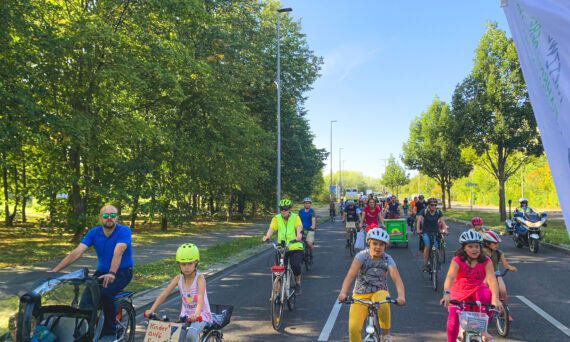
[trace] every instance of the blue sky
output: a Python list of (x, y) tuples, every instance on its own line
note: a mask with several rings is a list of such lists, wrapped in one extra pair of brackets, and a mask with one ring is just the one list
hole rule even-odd
[[(500, 0), (483, 0), (425, 1), (421, 0), (399, 1), (373, 0), (281, 0), (282, 7), (291, 7), (294, 20), (300, 21), (309, 46), (316, 55), (324, 58), (321, 75), (307, 95), (308, 119), (318, 148), (330, 149), (330, 120), (338, 120), (333, 125), (333, 173), (339, 169), (339, 148), (342, 147), (343, 170), (360, 171), (369, 176), (380, 177), (384, 167), (384, 160), (392, 153), (397, 159), (402, 152), (402, 145), (407, 139), (411, 121), (427, 109), (436, 95), (442, 100), (449, 103), (455, 87), (472, 69), (474, 52), (486, 28), (486, 19), (494, 21), (511, 36), (504, 13), (500, 6)], [(327, 159), (325, 174), (329, 173), (330, 165)]]

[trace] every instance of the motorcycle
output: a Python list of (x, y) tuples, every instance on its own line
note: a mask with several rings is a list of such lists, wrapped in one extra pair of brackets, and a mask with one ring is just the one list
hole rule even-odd
[[(534, 211), (532, 208), (526, 207), (523, 212), (517, 212), (513, 219), (508, 219), (505, 221), (505, 225), (507, 233), (512, 236), (514, 243), (517, 248), (521, 248), (524, 246), (528, 246), (531, 253), (537, 253), (539, 248), (539, 242), (541, 239), (541, 227), (545, 225), (547, 214), (545, 213), (540, 214)], [(511, 216), (510, 209), (509, 210), (509, 216)], [(509, 199), (509, 208), (511, 203)]]

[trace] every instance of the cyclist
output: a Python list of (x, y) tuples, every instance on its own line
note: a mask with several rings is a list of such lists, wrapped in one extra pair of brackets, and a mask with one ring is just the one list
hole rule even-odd
[(427, 204), (425, 200), (423, 195), (419, 195), (417, 201), (415, 201), (414, 212), (416, 215), (423, 209), (427, 206)]
[(404, 199), (402, 207), (403, 211), (403, 215), (406, 216), (408, 215), (410, 206), (409, 207), (408, 200), (409, 199), (405, 198)]
[[(185, 317), (192, 322), (188, 330), (183, 332), (186, 336), (181, 336), (180, 340), (185, 341), (197, 341), (199, 333), (207, 326), (213, 323), (206, 287), (206, 281), (204, 275), (198, 271), (198, 264), (200, 260), (198, 247), (191, 243), (185, 243), (178, 248), (176, 254), (176, 258), (180, 271), (171, 281), (167, 288), (165, 288), (157, 298), (150, 309), (144, 312), (144, 317), (149, 317), (167, 298), (176, 287), (177, 287), (181, 296), (182, 302), (180, 317)], [(203, 321), (196, 321), (201, 316)]]
[[(90, 229), (78, 246), (65, 257), (61, 261), (56, 267), (46, 272), (58, 272), (76, 261), (89, 247), (93, 245), (97, 255), (97, 269), (94, 275), (102, 280), (101, 301), (105, 318), (102, 334), (101, 342), (114, 341), (116, 337), (116, 329), (115, 322), (116, 308), (114, 297), (125, 288), (132, 278), (132, 270), (133, 264), (131, 238), (131, 231), (129, 227), (117, 224), (119, 218), (117, 209), (111, 205), (107, 205), (101, 208), (99, 218), (101, 225)], [(86, 291), (81, 300), (81, 306), (90, 306), (92, 302), (90, 292)]]
[(393, 195), (388, 203), (387, 207), (385, 210), (388, 219), (398, 219), (400, 214), (402, 213), (399, 202), (397, 202), (397, 198)]
[[(416, 219), (416, 231), (418, 235), (422, 233), (421, 237), (423, 241), (424, 249), (424, 256), (423, 260), (424, 262), (423, 271), (427, 272), (428, 268), (427, 265), (430, 247), (431, 247), (431, 242), (429, 238), (430, 235), (435, 235), (437, 236), (440, 230), (439, 222), (441, 222), (444, 234), (447, 233), (448, 226), (446, 226), (442, 211), (436, 208), (437, 202), (435, 198), (430, 198), (428, 207), (419, 212)], [(434, 241), (435, 247), (438, 248), (438, 240), (437, 237)], [(439, 255), (439, 250), (436, 251)], [(422, 223), (422, 218), (423, 220), (423, 226)]]
[[(493, 304), (499, 311), (503, 311), (502, 303), (499, 301), (497, 280), (494, 273), (492, 262), (482, 251), (481, 245), (483, 240), (481, 234), (477, 232), (469, 230), (462, 233), (459, 239), (461, 246), (456, 252), (454, 257), (451, 262), (444, 284), (444, 292), (440, 304), (444, 304), (448, 309), (449, 312), (447, 324), (447, 342), (456, 342), (460, 325), (457, 312), (460, 309), (453, 305), (449, 306), (449, 300), (468, 301), (477, 301), (487, 304)], [(493, 337), (486, 332), (482, 332), (484, 342), (493, 341)], [(492, 316), (490, 312), (486, 312), (490, 320)], [(489, 286), (485, 286), (485, 281)]]
[(334, 200), (331, 200), (329, 206), (329, 213), (331, 218), (333, 218), (336, 214), (336, 206)]
[[(343, 217), (343, 223), (350, 222), (356, 222), (356, 228), (359, 232), (360, 226), (359, 224), (361, 211), (355, 204), (353, 200), (349, 200), (344, 210)], [(346, 227), (346, 248), (348, 248), (350, 243), (350, 229)]]
[(302, 236), (301, 237), (303, 226), (300, 218), (296, 213), (291, 213), (292, 203), (289, 199), (282, 199), (279, 203), (280, 213), (272, 218), (270, 225), (266, 234), (263, 238), (264, 242), (268, 240), (276, 230), (278, 233), (278, 242), (284, 241), (288, 244), (290, 241), (294, 240), (298, 241), (289, 245), (289, 249), (285, 256), (285, 262), (290, 263), (295, 279), (295, 295), (301, 295), (301, 265), (304, 254), (303, 251), (303, 246), (301, 242)]
[(499, 266), (499, 260), (504, 268), (510, 271), (514, 272), (518, 271), (516, 267), (510, 265), (507, 261), (505, 255), (502, 251), (498, 249), (499, 243), (502, 241), (498, 234), (492, 231), (483, 231), (482, 234), (484, 242), (484, 251), (487, 256), (491, 259), (493, 265), (494, 271), (497, 276), (499, 292), (503, 299), (506, 304), (507, 302), (507, 293), (506, 286), (504, 281), (500, 275)]
[[(372, 301), (383, 301), (389, 294), (387, 284), (387, 274), (389, 274), (396, 287), (398, 295), (396, 301), (398, 305), (405, 305), (405, 288), (393, 258), (385, 252), (389, 241), (389, 236), (385, 230), (380, 228), (374, 228), (367, 233), (366, 242), (369, 248), (362, 251), (356, 255), (344, 280), (338, 298), (341, 302), (346, 300), (349, 288), (356, 277), (356, 281), (353, 290), (353, 297), (363, 300)], [(367, 307), (356, 304), (350, 306), (349, 323), (349, 337), (351, 342), (361, 341), (362, 326), (367, 313)], [(391, 320), (389, 303), (380, 305), (378, 315), (379, 321), (383, 334), (382, 342), (393, 342), (390, 334)]]
[(302, 222), (303, 232), (306, 236), (306, 240), (309, 247), (310, 253), (310, 263), (312, 263), (313, 259), (314, 242), (316, 225), (316, 215), (315, 211), (311, 206), (312, 202), (311, 198), (308, 197), (304, 199), (304, 208), (300, 209), (299, 216)]
[(370, 230), (371, 225), (379, 226), (379, 221), (384, 227), (385, 225), (384, 220), (381, 214), (381, 210), (376, 204), (375, 199), (368, 199), (368, 206), (364, 208), (360, 218), (360, 227), (364, 222), (366, 225), (366, 233)]
[(471, 230), (476, 231), (482, 234), (484, 230), (485, 231), (488, 230), (482, 227), (483, 223), (483, 222), (482, 218), (478, 217), (473, 217), (471, 221), (472, 225), (472, 226)]
[(413, 199), (410, 203), (410, 215), (415, 215), (415, 205), (418, 200), (418, 197), (416, 196), (415, 195)]

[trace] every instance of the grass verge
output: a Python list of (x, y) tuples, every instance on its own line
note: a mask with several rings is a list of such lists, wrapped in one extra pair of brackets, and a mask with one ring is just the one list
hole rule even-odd
[[(180, 272), (174, 257), (141, 265), (136, 265), (133, 269), (133, 278), (131, 282), (125, 290), (130, 291), (139, 292), (160, 285), (171, 280), (174, 276)], [(256, 235), (248, 238), (238, 238), (211, 246), (200, 250), (200, 257), (199, 270), (204, 271), (214, 264), (221, 263), (234, 256), (242, 252), (261, 244), (262, 235)], [(9, 316), (18, 311), (18, 297), (14, 296), (4, 300), (0, 300), (0, 335), (4, 334), (8, 331), (7, 327)], [(67, 297), (59, 295), (58, 301), (71, 303), (74, 294), (69, 291)]]
[[(472, 217), (476, 217), (477, 216), (482, 218), (485, 226), (488, 226), (495, 230), (503, 231), (505, 226), (503, 221), (500, 220), (500, 215), (497, 213), (493, 213), (482, 211), (474, 211), (453, 209), (449, 209), (444, 213), (445, 217), (448, 217), (470, 221)], [(570, 241), (567, 229), (563, 220), (547, 220), (547, 226), (543, 228), (543, 240), (546, 242), (561, 246), (570, 247)]]

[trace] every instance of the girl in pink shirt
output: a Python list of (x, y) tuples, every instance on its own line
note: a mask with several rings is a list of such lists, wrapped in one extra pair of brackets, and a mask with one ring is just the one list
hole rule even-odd
[[(491, 260), (482, 252), (482, 237), (478, 232), (472, 231), (467, 231), (462, 233), (459, 240), (461, 247), (456, 253), (450, 264), (449, 270), (444, 285), (444, 293), (440, 303), (445, 305), (448, 309), (449, 313), (447, 325), (447, 342), (456, 342), (458, 335), (460, 326), (457, 312), (459, 309), (454, 305), (449, 305), (449, 300), (468, 301), (477, 301), (488, 304), (493, 304), (498, 310), (502, 311), (502, 305), (498, 298), (498, 287), (496, 278)], [(493, 337), (484, 331), (483, 336), (483, 341), (488, 342), (493, 341)], [(486, 312), (490, 321), (492, 313)], [(488, 288), (485, 284), (485, 280), (489, 286)]]
[(383, 227), (384, 225), (384, 221), (381, 214), (381, 210), (376, 204), (375, 200), (373, 198), (368, 200), (368, 206), (363, 209), (363, 212), (361, 218), (360, 225), (361, 227), (364, 221), (367, 225), (366, 230), (367, 233), (371, 228), (368, 227), (371, 225), (375, 225), (377, 228), (378, 226), (379, 219)]

